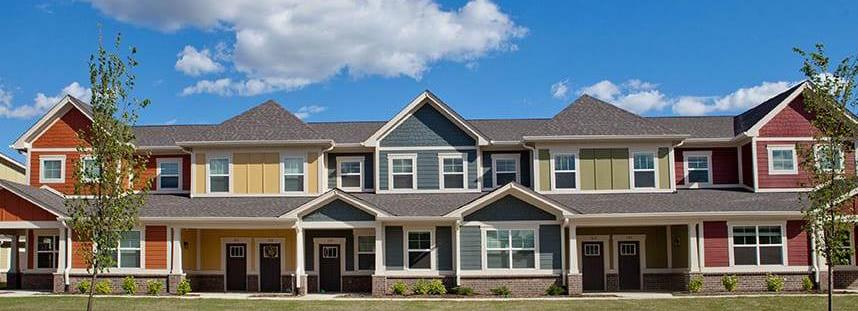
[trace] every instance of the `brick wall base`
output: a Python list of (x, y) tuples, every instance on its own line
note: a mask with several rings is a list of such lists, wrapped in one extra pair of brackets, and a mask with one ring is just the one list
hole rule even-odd
[(567, 291), (568, 295), (573, 296), (577, 296), (583, 294), (583, 285), (582, 280), (583, 282), (582, 274), (568, 274), (566, 278), (567, 278)]
[(609, 273), (607, 274), (606, 275), (606, 282), (605, 287), (606, 291), (618, 291), (619, 289), (619, 275), (615, 273)]
[[(148, 281), (155, 280), (162, 283), (162, 286), (160, 294), (167, 294), (169, 285), (168, 276), (162, 275), (132, 275), (134, 278), (138, 288), (138, 294), (146, 293), (148, 288)], [(113, 293), (119, 294), (124, 293), (122, 286), (122, 282), (127, 275), (99, 275), (96, 282), (106, 280), (110, 281)], [(78, 293), (77, 286), (83, 280), (89, 281), (91, 276), (84, 274), (73, 275), (75, 274), (69, 276), (70, 283), (67, 291), (74, 293)]]
[(406, 284), (410, 287), (414, 285), (418, 280), (427, 280), (440, 279), (444, 283), (445, 287), (449, 289), (455, 287), (455, 277), (451, 276), (441, 277), (410, 277), (388, 276), (385, 281), (385, 293), (389, 295), (393, 294), (392, 287), (396, 282), (402, 282)]
[(512, 277), (505, 276), (503, 277), (461, 277), (461, 286), (472, 288), (476, 294), (491, 295), (491, 289), (496, 288), (501, 286), (505, 286), (510, 289), (511, 293), (518, 296), (537, 296), (544, 295), (549, 286), (553, 284), (559, 285), (563, 283), (560, 276), (534, 276)]
[(385, 295), (387, 290), (386, 280), (385, 276), (374, 275), (370, 278), (372, 278), (372, 287), (371, 291), (372, 295), (376, 297), (380, 297)]
[(300, 278), (300, 282), (301, 286), (299, 288), (298, 286), (297, 295), (298, 295), (302, 296), (307, 294), (308, 292), (308, 286), (309, 288), (308, 279), (309, 279), (307, 275), (302, 275), (298, 278)]
[(168, 282), (167, 288), (168, 292), (172, 294), (176, 294), (178, 291), (178, 284), (184, 279), (184, 275), (169, 275), (167, 279), (167, 284)]
[(193, 291), (198, 292), (224, 292), (224, 280), (223, 275), (217, 274), (190, 274), (186, 276), (190, 283)]
[(293, 276), (291, 275), (281, 275), (281, 292), (295, 293), (294, 292), (294, 285)]
[[(766, 281), (767, 273), (731, 273), (728, 275), (735, 275), (738, 279), (737, 292), (754, 292), (767, 291)], [(802, 291), (802, 281), (805, 276), (812, 277), (811, 273), (775, 273), (779, 276), (784, 278), (784, 291)], [(702, 274), (704, 278), (703, 292), (726, 292), (721, 280), (724, 274)]]
[(60, 273), (54, 273), (52, 276), (52, 286), (53, 284), (52, 292), (55, 293), (63, 293), (67, 291), (65, 284), (64, 274)]
[(643, 276), (643, 291), (687, 291), (690, 278), (689, 274), (685, 273), (645, 273)]
[(258, 275), (253, 275), (250, 274), (246, 275), (246, 288), (248, 292), (259, 292), (259, 279)]
[(307, 293), (317, 293), (319, 292), (318, 283), (318, 276), (316, 275), (306, 275), (306, 289)]
[(54, 287), (53, 282), (53, 273), (23, 273), (18, 276), (20, 276), (20, 288), (27, 290), (50, 290), (52, 291)]
[[(833, 284), (835, 289), (858, 289), (858, 270), (844, 270), (838, 271), (834, 270), (834, 280)], [(821, 279), (820, 282), (827, 282), (827, 279)]]
[(12, 272), (8, 272), (10, 273), (6, 273), (6, 276), (7, 288), (13, 289), (17, 289), (21, 287), (20, 280), (20, 273)]
[(371, 293), (373, 285), (372, 282), (372, 277), (368, 275), (364, 276), (342, 276), (342, 291), (352, 293)]

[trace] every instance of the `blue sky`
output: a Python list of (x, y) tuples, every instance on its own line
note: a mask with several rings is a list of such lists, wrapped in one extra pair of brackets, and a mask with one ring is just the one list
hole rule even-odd
[(5, 1), (0, 10), (0, 108), (0, 142), (10, 144), (33, 123), (54, 98), (66, 92), (84, 95), (88, 86), (87, 57), (94, 51), (99, 23), (107, 37), (121, 31), (126, 43), (139, 48), (138, 87), (135, 94), (150, 98), (153, 104), (142, 113), (141, 124), (216, 123), (271, 98), (294, 112), (303, 111), (307, 121), (388, 119), (423, 89), (429, 89), (467, 118), (550, 117), (585, 91), (625, 108), (646, 115), (734, 114), (801, 79), (799, 58), (790, 50), (794, 47), (811, 48), (815, 42), (823, 42), (836, 59), (858, 51), (858, 4), (846, 0), (808, 7), (808, 1), (721, 1), (702, 4), (691, 1), (539, 1), (537, 6), (528, 1), (426, 1), (394, 4), (310, 2), (292, 6), (291, 1), (237, 1), (230, 6), (198, 0), (184, 2), (178, 7), (169, 1), (95, 0), (91, 1)]

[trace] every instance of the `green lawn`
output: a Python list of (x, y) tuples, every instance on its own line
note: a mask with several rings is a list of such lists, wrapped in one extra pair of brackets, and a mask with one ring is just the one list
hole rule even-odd
[[(543, 310), (673, 310), (688, 311), (721, 310), (824, 310), (824, 297), (788, 296), (772, 297), (708, 298), (650, 300), (585, 300), (539, 301), (456, 302), (452, 301), (338, 301), (260, 300), (183, 299), (163, 298), (96, 298), (96, 310), (119, 310), (123, 311), (142, 310), (148, 311), (169, 310), (308, 310), (316, 311), (327, 310), (462, 310), (474, 311), (479, 310), (526, 310), (530, 311)], [(21, 298), (0, 298), (0, 310), (37, 310), (41, 311), (80, 310), (85, 309), (85, 297), (23, 297)], [(858, 296), (839, 296), (835, 298), (836, 310), (858, 310)]]

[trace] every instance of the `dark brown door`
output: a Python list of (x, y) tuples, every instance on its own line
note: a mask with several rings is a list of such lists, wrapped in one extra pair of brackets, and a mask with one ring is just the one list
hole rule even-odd
[(280, 244), (260, 244), (259, 248), (260, 252), (260, 291), (265, 292), (279, 292), (281, 289), (281, 265)]
[(618, 262), (619, 286), (619, 290), (641, 290), (640, 275), (641, 272), (640, 267), (641, 262), (640, 251), (640, 243), (635, 241), (621, 241), (618, 243), (619, 247), (619, 264)]
[(601, 291), (605, 290), (604, 283), (604, 263), (603, 242), (582, 242), (582, 282), (583, 290), (590, 291)]
[(247, 261), (246, 244), (226, 244), (226, 291), (243, 291), (247, 289), (247, 273)]
[(342, 289), (340, 287), (341, 271), (341, 250), (339, 245), (319, 245), (319, 286), (320, 292), (338, 292)]

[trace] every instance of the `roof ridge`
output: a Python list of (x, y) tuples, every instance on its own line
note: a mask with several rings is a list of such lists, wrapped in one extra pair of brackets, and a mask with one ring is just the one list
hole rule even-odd
[(643, 117), (653, 119), (660, 118), (664, 119), (667, 118), (733, 118), (736, 116), (730, 115), (713, 115), (709, 116), (645, 116)]
[(584, 94), (576, 100), (574, 105), (570, 105), (570, 107), (578, 104), (578, 101), (582, 100), (590, 99), (589, 102), (606, 106), (610, 109), (616, 110), (643, 121), (651, 124), (656, 127), (673, 134), (681, 134), (674, 130), (652, 121), (647, 118), (617, 106), (613, 104), (608, 102), (589, 95), (588, 94)]
[(175, 127), (196, 126), (215, 126), (219, 124), (205, 123), (207, 124), (166, 124), (162, 125), (154, 124), (150, 124), (136, 125), (132, 126), (133, 128), (150, 127)]

